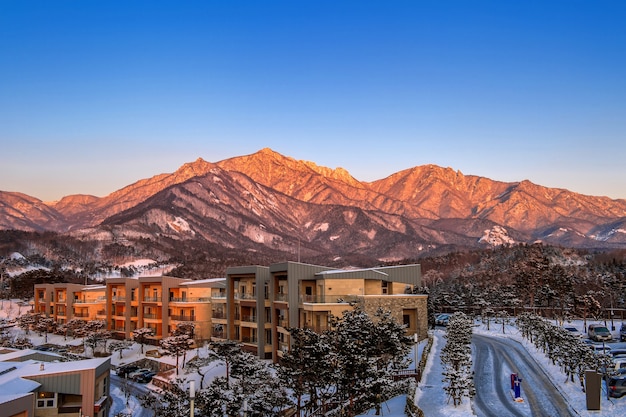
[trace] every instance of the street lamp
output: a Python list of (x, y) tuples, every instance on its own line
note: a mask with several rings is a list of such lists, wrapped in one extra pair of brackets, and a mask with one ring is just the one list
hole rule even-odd
[(248, 415), (248, 405), (247, 398), (244, 398), (243, 403), (242, 409), (243, 413), (243, 417), (247, 417)]
[(190, 398), (190, 417), (194, 417), (194, 409), (195, 389), (195, 381), (193, 380), (189, 382)]
[(414, 358), (415, 370), (417, 374), (418, 363), (417, 361), (418, 353), (418, 333), (415, 333), (414, 336)]

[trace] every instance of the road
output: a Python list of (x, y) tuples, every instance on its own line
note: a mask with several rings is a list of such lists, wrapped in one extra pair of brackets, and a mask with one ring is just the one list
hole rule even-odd
[[(530, 416), (542, 417), (547, 416), (572, 416), (576, 415), (541, 367), (518, 342), (510, 339), (489, 337), (475, 334), (472, 338), (474, 360), (476, 395), (474, 399), (474, 411), (478, 417), (500, 417), (504, 415), (521, 417)], [(511, 394), (510, 373), (517, 373), (522, 379), (522, 392), (523, 404), (514, 402)]]
[(125, 383), (130, 391), (131, 395), (129, 399), (129, 408), (131, 411), (133, 417), (152, 417), (154, 414), (152, 410), (142, 408), (137, 399), (140, 395), (148, 393), (150, 390), (145, 385), (129, 380), (120, 377), (111, 372), (110, 376), (111, 382), (110, 391), (111, 389), (113, 403), (110, 408), (109, 417), (113, 417), (127, 408), (126, 406), (124, 394)]

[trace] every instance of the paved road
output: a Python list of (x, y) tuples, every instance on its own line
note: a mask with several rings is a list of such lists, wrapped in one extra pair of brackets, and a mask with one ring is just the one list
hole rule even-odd
[[(542, 417), (549, 416), (575, 416), (561, 394), (541, 367), (518, 342), (510, 339), (495, 338), (479, 335), (472, 335), (472, 341), (474, 352), (475, 385), (477, 389), (474, 405), (476, 414), (481, 417), (500, 417), (504, 415), (521, 417), (530, 416)], [(510, 387), (510, 373), (517, 373), (522, 379), (522, 396), (525, 405), (513, 402)]]
[(125, 399), (123, 396), (123, 386), (126, 382), (131, 394), (129, 405), (132, 410), (132, 417), (151, 417), (155, 414), (151, 410), (145, 409), (138, 404), (137, 398), (142, 394), (146, 394), (149, 390), (145, 385), (121, 378), (112, 371), (110, 375), (111, 380), (111, 384), (110, 388), (112, 393), (118, 389), (120, 390), (120, 396), (112, 395), (113, 403), (110, 409), (109, 416), (112, 417), (118, 413), (126, 409)]

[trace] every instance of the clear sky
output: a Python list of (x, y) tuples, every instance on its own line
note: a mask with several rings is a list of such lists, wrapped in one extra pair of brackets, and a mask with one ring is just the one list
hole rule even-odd
[(592, 195), (626, 198), (626, 1), (506, 1), (500, 0), (322, 1), (182, 1), (0, 0), (0, 190), (22, 192), (49, 202), (71, 194), (106, 195), (140, 179), (167, 172), (199, 157), (214, 162), (269, 147), (280, 153), (333, 168), (344, 167), (358, 180), (373, 181), (410, 167), (430, 163), (505, 182), (524, 180)]

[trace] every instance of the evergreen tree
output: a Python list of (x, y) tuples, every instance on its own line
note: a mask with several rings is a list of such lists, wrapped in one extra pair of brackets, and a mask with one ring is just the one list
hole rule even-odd
[(134, 330), (132, 333), (132, 337), (134, 341), (140, 344), (141, 348), (141, 352), (143, 355), (144, 351), (144, 345), (149, 337), (154, 335), (154, 329), (146, 327), (142, 327), (144, 328), (139, 328)]
[(472, 320), (463, 313), (455, 313), (450, 317), (446, 332), (446, 336), (447, 342), (441, 353), (441, 360), (445, 368), (443, 374), (444, 389), (455, 407), (462, 403), (463, 398), (467, 397), (472, 398), (475, 394), (472, 365), (471, 350)]

